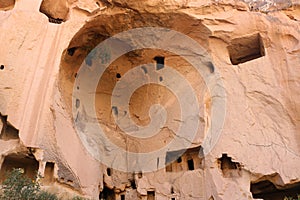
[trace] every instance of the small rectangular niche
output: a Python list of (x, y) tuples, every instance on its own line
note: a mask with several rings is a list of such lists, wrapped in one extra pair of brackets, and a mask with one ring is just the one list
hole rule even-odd
[(108, 176), (111, 176), (112, 174), (112, 169), (111, 168), (107, 168), (106, 171)]
[(100, 191), (99, 198), (101, 200), (116, 200), (116, 194), (114, 190), (113, 189), (109, 189), (109, 188), (105, 186), (101, 192)]
[(194, 170), (195, 169), (194, 164), (194, 163), (193, 159), (190, 159), (186, 162), (188, 162), (188, 169), (190, 170)]
[(252, 60), (265, 56), (265, 51), (262, 39), (259, 33), (251, 35), (233, 39), (228, 47), (229, 54), (231, 62), (234, 65), (247, 62), (251, 60)]
[(161, 56), (157, 56), (155, 57), (154, 58), (155, 62), (156, 60), (156, 70), (159, 70), (164, 68), (164, 62), (165, 58)]
[(53, 183), (54, 181), (54, 168), (55, 164), (52, 162), (47, 162), (45, 167), (44, 176), (44, 183), (46, 184)]
[(133, 189), (137, 189), (136, 184), (134, 179), (128, 181), (130, 181), (131, 188)]
[(172, 172), (172, 164), (168, 164), (166, 167), (166, 172)]
[(141, 171), (139, 172), (138, 173), (138, 178), (142, 178), (143, 176), (143, 172)]
[(125, 194), (121, 194), (121, 200), (125, 200)]
[(155, 191), (147, 191), (147, 200), (155, 200)]

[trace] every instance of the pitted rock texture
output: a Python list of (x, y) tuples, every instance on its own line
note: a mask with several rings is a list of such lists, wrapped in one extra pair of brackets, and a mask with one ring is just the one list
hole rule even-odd
[[(295, 0), (242, 0), (214, 0), (208, 1), (184, 0), (169, 0), (165, 1), (153, 0), (138, 1), (130, 0), (100, 0), (38, 1), (21, 0), (17, 1), (0, 1), (0, 65), (0, 124), (1, 132), (0, 139), (1, 169), (7, 169), (7, 163), (13, 162), (22, 164), (26, 155), (38, 162), (38, 171), (47, 176), (46, 187), (50, 190), (57, 193), (64, 199), (71, 199), (75, 194), (93, 199), (192, 199), (252, 199), (256, 198), (273, 199), (294, 195), (299, 191), (300, 173), (300, 93), (299, 89), (300, 81), (300, 2)], [(111, 90), (127, 71), (144, 62), (156, 62), (154, 58), (159, 55), (165, 57), (165, 63), (182, 73), (196, 90), (200, 108), (198, 134), (191, 149), (169, 165), (157, 171), (149, 173), (138, 172), (130, 173), (121, 172), (99, 162), (86, 150), (75, 131), (72, 108), (81, 105), (80, 100), (72, 103), (72, 95), (75, 80), (82, 62), (91, 63), (84, 58), (96, 45), (115, 34), (134, 28), (147, 26), (164, 27), (178, 31), (194, 39), (210, 54), (212, 60), (207, 69), (212, 75), (216, 69), (220, 73), (226, 93), (226, 119), (218, 142), (209, 155), (196, 157), (191, 151), (195, 148), (201, 148), (205, 131), (211, 127), (211, 109), (214, 105), (211, 97), (202, 80), (185, 61), (168, 52), (147, 50), (132, 52), (117, 59), (105, 73), (98, 84), (96, 98), (97, 121), (104, 127), (109, 138), (121, 147), (137, 152), (150, 151), (161, 146), (174, 136), (180, 120), (170, 120), (155, 140), (150, 140), (145, 143), (134, 140), (126, 140), (126, 136), (115, 125), (113, 115), (117, 111), (110, 106)], [(162, 103), (175, 116), (179, 115), (178, 103), (175, 96), (164, 88), (148, 86), (139, 89), (133, 96), (130, 107), (134, 122), (140, 125), (146, 125), (150, 122), (148, 112), (151, 103)], [(278, 196), (266, 196), (269, 191), (275, 192)], [(113, 150), (104, 148), (108, 154)], [(156, 162), (167, 162), (161, 159)]]
[(249, 0), (243, 0), (250, 5), (250, 10), (255, 11), (269, 12), (281, 10), (289, 8), (292, 6), (292, 0), (259, 0), (255, 1)]

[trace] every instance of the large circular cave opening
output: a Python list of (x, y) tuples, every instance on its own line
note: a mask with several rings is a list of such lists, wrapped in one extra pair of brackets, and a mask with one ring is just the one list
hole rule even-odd
[[(156, 65), (156, 70), (166, 67), (170, 67), (178, 72), (192, 87), (195, 92), (200, 112), (198, 118), (199, 124), (195, 138), (191, 142), (193, 146), (199, 146), (204, 137), (205, 131), (209, 125), (209, 120), (211, 101), (208, 89), (203, 78), (191, 64), (179, 55), (160, 49), (151, 49), (148, 48), (131, 51), (119, 57), (110, 64), (105, 70), (99, 80), (95, 94), (95, 109), (97, 116), (97, 121), (105, 132), (107, 138), (119, 147), (131, 152), (147, 153), (163, 147), (172, 141), (175, 137), (179, 137), (176, 133), (183, 122), (181, 118), (182, 112), (186, 112), (180, 106), (180, 100), (169, 88), (162, 85), (150, 83), (137, 88), (130, 97), (128, 114), (133, 122), (139, 126), (147, 126), (151, 122), (150, 111), (152, 105), (159, 104), (166, 110), (167, 116), (166, 120), (164, 124), (157, 133), (153, 134), (149, 137), (138, 138), (126, 133), (119, 128), (116, 122), (115, 116), (125, 114), (121, 110), (113, 105), (111, 101), (114, 89), (117, 83), (121, 81), (124, 76), (136, 67), (149, 63)], [(158, 14), (143, 14), (142, 13), (122, 13), (110, 15), (102, 14), (87, 22), (73, 38), (68, 47), (63, 53), (60, 68), (59, 87), (68, 110), (68, 112), (72, 113), (72, 106), (81, 107), (80, 98), (72, 102), (72, 98), (73, 90), (81, 90), (80, 86), (74, 86), (75, 82), (78, 77), (79, 69), (82, 64), (89, 66), (97, 65), (90, 60), (86, 59), (89, 53), (100, 43), (118, 33), (135, 28), (148, 27), (163, 27), (177, 31), (190, 37), (201, 45), (206, 50), (208, 46), (208, 39), (210, 32), (199, 20), (183, 13)], [(160, 82), (169, 77), (159, 77)], [(207, 66), (203, 66), (204, 70), (210, 70)], [(183, 48), (190, 44), (182, 44)], [(147, 73), (146, 68), (143, 73)], [(200, 57), (204, 55), (199, 55), (199, 63)]]

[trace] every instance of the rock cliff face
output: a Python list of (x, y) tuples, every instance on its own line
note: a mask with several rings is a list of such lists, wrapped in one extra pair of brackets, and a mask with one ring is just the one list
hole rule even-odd
[[(172, 199), (224, 199), (282, 199), (286, 196), (295, 196), (300, 190), (300, 9), (300, 2), (295, 0), (184, 0), (147, 0), (143, 1), (123, 0), (44, 0), (37, 1), (21, 0), (16, 1), (0, 0), (0, 104), (0, 182), (6, 171), (14, 167), (22, 167), (30, 177), (36, 169), (43, 177), (42, 182), (45, 188), (66, 200), (78, 195), (93, 199)], [(176, 49), (188, 54), (178, 55), (165, 49), (138, 49), (125, 53), (110, 63), (97, 82), (94, 92), (88, 91), (80, 80), (82, 66), (95, 71), (103, 63), (95, 63), (91, 56), (98, 44), (119, 33), (145, 27), (167, 28), (187, 36), (201, 46), (203, 52), (189, 52), (185, 50), (192, 45), (176, 38), (164, 38)], [(168, 67), (181, 74), (193, 89), (199, 112), (189, 121), (198, 123), (197, 127), (187, 127), (184, 132), (196, 132), (192, 140), (176, 133), (190, 120), (180, 118), (186, 112), (185, 105), (192, 104), (189, 96), (178, 97), (165, 81), (170, 77), (158, 76), (160, 84), (147, 84), (135, 89), (128, 102), (128, 112), (122, 107), (115, 106), (111, 99), (116, 96), (114, 92), (119, 82), (128, 95), (131, 82), (152, 76), (146, 63), (152, 63), (158, 71)], [(135, 125), (128, 128), (145, 127), (152, 123), (152, 113), (157, 114), (153, 104), (161, 104), (167, 113), (167, 119), (160, 118), (163, 114), (158, 114), (158, 122), (165, 122), (148, 138), (134, 137), (119, 127), (118, 121), (128, 114)], [(163, 147), (172, 142), (174, 138), (191, 143), (184, 152), (182, 148), (170, 148), (163, 154), (148, 163), (131, 159), (129, 153), (147, 154)], [(114, 161), (107, 163), (102, 161), (113, 156), (115, 149), (91, 133), (88, 128), (91, 122), (100, 126), (106, 137), (120, 149), (126, 150), (124, 156), (114, 157)], [(133, 48), (135, 39), (142, 38), (146, 41), (149, 35), (137, 34), (130, 37), (124, 48)], [(197, 57), (206, 77), (202, 76), (188, 59)], [(94, 101), (95, 118), (89, 116), (89, 108), (83, 103), (90, 99)], [(214, 80), (224, 93), (214, 93), (209, 81)], [(136, 66), (140, 66), (140, 72), (133, 73), (132, 78), (125, 79)], [(208, 130), (214, 130), (215, 124), (221, 124), (217, 131), (218, 137)], [(188, 90), (181, 87), (179, 79), (176, 87), (181, 91)], [(83, 92), (82, 98), (77, 98), (77, 92)], [(219, 99), (226, 103), (220, 109)], [(214, 116), (219, 111), (224, 118)], [(109, 49), (121, 46), (110, 44)], [(149, 170), (153, 164), (157, 169)], [(84, 82), (94, 82), (92, 78)]]

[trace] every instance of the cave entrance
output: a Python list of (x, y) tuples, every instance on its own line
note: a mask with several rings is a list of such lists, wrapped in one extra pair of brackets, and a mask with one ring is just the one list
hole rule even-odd
[(241, 164), (237, 162), (232, 161), (232, 158), (230, 157), (226, 154), (222, 154), (222, 157), (218, 159), (219, 166), (222, 171), (224, 177), (227, 178), (240, 177), (241, 175)]
[(13, 154), (6, 156), (3, 163), (1, 167), (0, 174), (0, 182), (3, 182), (6, 178), (7, 173), (11, 171), (15, 168), (19, 168), (24, 170), (24, 174), (28, 177), (34, 180), (36, 177), (37, 172), (39, 167), (39, 162), (35, 159), (33, 155)]
[(147, 191), (147, 200), (155, 200), (155, 191)]
[(292, 199), (298, 199), (298, 196), (300, 192), (300, 183), (297, 183), (289, 185), (282, 187), (277, 187), (270, 181), (266, 180), (255, 183), (251, 183), (251, 185), (250, 189), (252, 194), (254, 198), (257, 198), (265, 200), (284, 200), (285, 198)]
[[(99, 123), (107, 139), (119, 148), (134, 153), (148, 153), (161, 149), (173, 141), (176, 136), (172, 133), (179, 132), (182, 122), (182, 112), (180, 100), (166, 83), (174, 83), (180, 93), (186, 92), (182, 85), (171, 76), (164, 73), (168, 68), (177, 73), (193, 88), (199, 108), (199, 120), (199, 124), (195, 138), (198, 145), (204, 136), (203, 132), (207, 129), (205, 120), (209, 118), (211, 108), (209, 91), (203, 77), (195, 67), (180, 55), (163, 49), (147, 48), (133, 50), (123, 54), (113, 61), (109, 59), (113, 56), (113, 49), (132, 49), (134, 41), (124, 42), (118, 39), (112, 41), (112, 45), (105, 46), (102, 42), (114, 35), (132, 28), (155, 27), (166, 27), (184, 34), (195, 40), (204, 49), (209, 46), (208, 39), (210, 32), (206, 26), (202, 25), (200, 20), (185, 14), (165, 13), (149, 14), (121, 13), (116, 15), (103, 14), (86, 23), (76, 34), (62, 54), (59, 76), (60, 92), (65, 103), (67, 112), (74, 113), (74, 119), (90, 119), (86, 111), (85, 98), (94, 98), (96, 119), (93, 123)], [(164, 108), (167, 114), (166, 121), (162, 129), (153, 131), (153, 135), (139, 139), (128, 134), (124, 130), (134, 131), (137, 126), (144, 127), (151, 127), (151, 107), (157, 104)], [(101, 67), (106, 67), (97, 82), (96, 91), (87, 92), (96, 96), (77, 96), (72, 100), (74, 90), (78, 94), (86, 93), (89, 88), (85, 87), (79, 70), (81, 66), (92, 71)], [(128, 107), (124, 105), (113, 105), (112, 99), (116, 97), (113, 93), (117, 85), (131, 85), (134, 80), (146, 80), (133, 91), (129, 91), (130, 87), (122, 87), (124, 94), (132, 94), (128, 100)], [(204, 71), (210, 74), (213, 66), (211, 62), (203, 62), (211, 59), (206, 51), (196, 52), (187, 50), (183, 55), (188, 56), (196, 56)], [(197, 151), (192, 157), (194, 164), (191, 170), (199, 168), (200, 163)], [(179, 164), (178, 171), (189, 169), (187, 157)], [(139, 68), (130, 80), (125, 78), (130, 72)], [(157, 74), (157, 83), (148, 78), (153, 73)], [(118, 120), (124, 122), (125, 129), (118, 126)], [(102, 49), (95, 48), (99, 43)], [(157, 166), (164, 167), (161, 161)], [(146, 37), (142, 34), (134, 37)], [(178, 25), (178, 19), (183, 23)], [(186, 30), (194, 29), (192, 33)], [(88, 85), (92, 84), (90, 78)], [(180, 169), (182, 164), (185, 169)], [(82, 131), (85, 127), (79, 127)], [(147, 66), (151, 62), (151, 67)], [(83, 125), (78, 122), (78, 126)], [(194, 26), (195, 22), (199, 25)]]
[(103, 190), (100, 192), (99, 199), (102, 200), (116, 200), (116, 194), (114, 190), (109, 188), (105, 186)]

